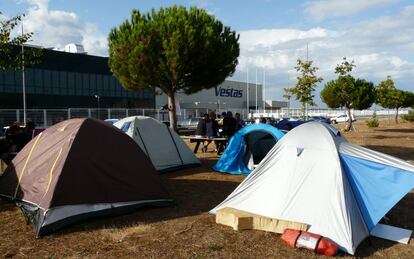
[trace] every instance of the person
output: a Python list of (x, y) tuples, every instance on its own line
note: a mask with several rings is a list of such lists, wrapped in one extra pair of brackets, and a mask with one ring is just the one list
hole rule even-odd
[[(206, 114), (205, 113), (206, 129), (206, 137), (209, 138), (214, 138), (216, 135), (215, 123), (217, 123), (215, 119), (215, 113), (213, 120), (210, 112), (210, 115)], [(208, 141), (204, 141), (203, 144), (202, 150), (203, 152), (207, 152), (209, 144), (213, 141), (209, 140), (206, 140)]]
[(246, 123), (245, 122), (243, 119), (241, 119), (240, 113), (236, 113), (235, 116), (235, 118), (237, 122), (236, 130), (238, 130), (244, 127)]
[(224, 119), (227, 117), (227, 113), (226, 112), (222, 112), (221, 114), (221, 118), (218, 123), (220, 125), (218, 126), (223, 126)]
[(25, 137), (27, 142), (28, 142), (33, 138), (33, 134), (36, 127), (36, 126), (34, 122), (29, 120), (30, 121), (27, 121), (24, 131)]
[(208, 118), (208, 114), (204, 114), (202, 118), (199, 119), (196, 130), (196, 135), (199, 136), (206, 136), (206, 123)]
[(273, 123), (271, 118), (270, 117), (266, 119), (266, 124), (272, 125)]
[(217, 137), (217, 135), (219, 127), (218, 121), (216, 119), (216, 115), (214, 111), (211, 111), (209, 114), (209, 119), (211, 120), (212, 124), (212, 137)]
[(266, 124), (267, 122), (266, 118), (262, 117), (261, 119), (260, 117), (260, 123), (262, 123)]
[(233, 136), (236, 131), (237, 126), (237, 122), (233, 115), (231, 111), (228, 111), (225, 118), (223, 120), (223, 129), (224, 135), (228, 137), (229, 139)]
[(8, 140), (8, 141), (10, 145), (9, 152), (12, 153), (16, 153), (20, 151), (27, 143), (27, 137), (23, 129), (16, 123), (12, 124), (9, 129), (10, 133)]
[[(212, 123), (212, 137), (218, 137), (219, 129), (219, 125), (217, 120), (216, 119), (216, 115), (214, 111), (212, 111), (209, 113), (209, 117)], [(214, 141), (215, 146), (215, 150), (213, 151), (217, 152), (220, 147), (219, 143), (216, 141)]]

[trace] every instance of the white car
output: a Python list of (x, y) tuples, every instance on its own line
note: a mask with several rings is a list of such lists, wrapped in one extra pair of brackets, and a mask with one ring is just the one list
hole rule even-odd
[[(330, 118), (331, 123), (336, 124), (342, 122), (346, 122), (350, 119), (349, 118), (346, 114), (343, 114), (338, 116)], [(352, 121), (356, 121), (356, 120), (353, 114), (351, 114)]]

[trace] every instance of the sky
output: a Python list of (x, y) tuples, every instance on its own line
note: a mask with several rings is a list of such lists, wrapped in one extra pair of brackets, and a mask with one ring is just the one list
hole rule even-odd
[(320, 101), (319, 92), (328, 81), (335, 78), (334, 69), (343, 57), (355, 61), (356, 67), (351, 75), (357, 78), (362, 78), (377, 84), (389, 75), (394, 79), (397, 88), (414, 91), (414, 0), (311, 0), (307, 1), (261, 0), (250, 1), (234, 0), (191, 0), (187, 1), (137, 0), (0, 0), (0, 10), (6, 18), (25, 13), (24, 24), (25, 30), (35, 32), (31, 44), (60, 48), (69, 43), (81, 43), (89, 54), (107, 57), (107, 36), (110, 30), (130, 18), (131, 10), (136, 9), (144, 12), (173, 5), (196, 6), (205, 9), (226, 25), (240, 34), (240, 49), (239, 64), (231, 80), (246, 81), (248, 76), (250, 82), (255, 83), (257, 70), (257, 83), (265, 83), (265, 99), (283, 100), (283, 88), (295, 85), (297, 75), (294, 68), (298, 59), (306, 59), (308, 45), (308, 57), (318, 69), (317, 75), (325, 79), (318, 86), (315, 93), (315, 99), (319, 107), (327, 107)]

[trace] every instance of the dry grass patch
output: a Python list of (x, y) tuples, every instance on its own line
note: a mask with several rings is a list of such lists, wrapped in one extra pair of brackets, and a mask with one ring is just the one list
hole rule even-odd
[[(219, 157), (214, 152), (196, 154), (201, 158), (202, 166), (162, 175), (162, 181), (176, 203), (175, 207), (166, 208), (140, 209), (134, 213), (122, 216), (94, 219), (68, 227), (52, 235), (35, 240), (32, 225), (27, 225), (21, 213), (14, 205), (0, 201), (0, 257), (35, 258), (78, 258), (82, 257), (93, 258), (257, 258), (322, 258), (311, 252), (289, 248), (280, 241), (280, 235), (255, 230), (235, 231), (229, 227), (215, 224), (215, 217), (206, 213), (226, 198), (245, 177), (241, 176), (215, 173), (211, 169)], [(391, 122), (386, 121), (375, 129), (369, 129), (362, 120), (356, 123), (357, 131), (342, 133), (350, 142), (362, 145), (407, 160), (414, 161), (414, 123), (401, 123), (397, 126)], [(372, 258), (414, 258), (414, 242), (404, 245), (376, 238), (371, 238), (371, 243), (367, 239), (358, 247), (356, 256)], [(414, 193), (410, 193), (390, 211), (390, 224), (414, 230)], [(345, 254), (341, 256), (345, 258), (353, 258)]]

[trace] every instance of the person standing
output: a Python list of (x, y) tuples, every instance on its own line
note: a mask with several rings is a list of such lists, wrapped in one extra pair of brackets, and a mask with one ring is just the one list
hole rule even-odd
[[(215, 137), (215, 133), (214, 124), (215, 120), (212, 120), (211, 116), (208, 115), (205, 121), (206, 121), (206, 137), (210, 139)], [(203, 143), (202, 151), (204, 152), (207, 152), (208, 147), (211, 142), (213, 142), (210, 140), (208, 140), (204, 142)]]
[(204, 114), (204, 116), (199, 120), (197, 125), (196, 132), (195, 134), (199, 136), (206, 136), (206, 123), (208, 119), (208, 114)]
[(240, 113), (236, 113), (235, 115), (236, 123), (237, 121), (236, 128), (237, 131), (245, 126), (246, 123), (245, 122), (243, 119), (241, 119)]
[(231, 111), (228, 111), (225, 118), (223, 120), (223, 129), (224, 135), (228, 137), (229, 139), (233, 136), (237, 129), (237, 122), (233, 115)]

